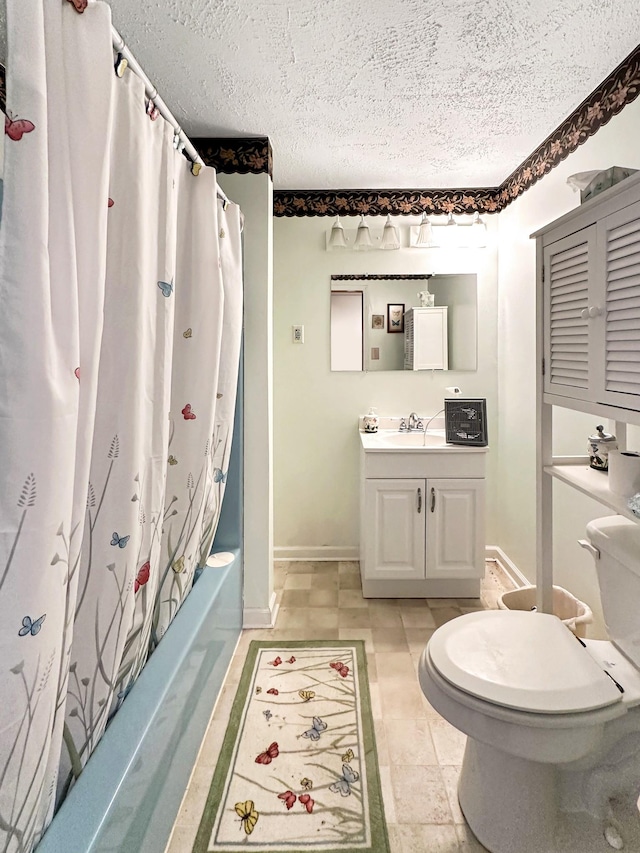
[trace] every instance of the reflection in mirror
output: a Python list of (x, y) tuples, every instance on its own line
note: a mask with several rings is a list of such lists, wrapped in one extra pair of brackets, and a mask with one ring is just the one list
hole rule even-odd
[[(331, 275), (331, 369), (335, 371), (373, 371), (437, 369), (468, 371), (477, 370), (477, 278), (476, 274), (413, 275)], [(433, 355), (439, 351), (441, 355), (439, 360)], [(397, 324), (403, 310), (402, 323)]]

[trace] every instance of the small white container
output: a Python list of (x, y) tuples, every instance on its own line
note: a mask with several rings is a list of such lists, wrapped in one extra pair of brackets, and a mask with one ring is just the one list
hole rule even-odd
[[(586, 626), (593, 621), (593, 613), (586, 603), (576, 598), (563, 587), (553, 585), (553, 613), (578, 637), (584, 638), (586, 634)], [(536, 599), (537, 593), (536, 586), (526, 586), (503, 593), (497, 601), (499, 609), (531, 611), (536, 612)]]
[(610, 450), (609, 455), (609, 485), (610, 491), (624, 498), (630, 498), (640, 491), (640, 453), (630, 451)]
[(375, 433), (378, 431), (379, 423), (379, 418), (375, 408), (371, 406), (368, 412), (363, 419), (363, 426), (364, 432), (371, 433)]

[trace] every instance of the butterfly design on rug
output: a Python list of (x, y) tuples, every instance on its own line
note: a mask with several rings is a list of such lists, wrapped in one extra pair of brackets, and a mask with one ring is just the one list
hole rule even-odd
[(335, 669), (343, 678), (347, 677), (349, 672), (349, 668), (341, 661), (336, 661), (338, 662), (333, 662), (329, 664), (331, 668)]
[(313, 690), (299, 690), (298, 694), (305, 702), (309, 701), (314, 698), (316, 694)]
[(298, 797), (300, 803), (305, 807), (308, 813), (312, 813), (315, 802), (309, 794), (303, 794)]
[(276, 667), (282, 664), (282, 660), (278, 655), (273, 661), (268, 662), (269, 664), (270, 665), (274, 665), (272, 666)]
[(117, 532), (113, 532), (110, 544), (113, 546), (117, 546), (122, 549), (125, 548), (131, 536), (129, 535), (120, 538)]
[(329, 790), (335, 793), (339, 793), (344, 797), (351, 795), (351, 785), (359, 780), (359, 773), (353, 770), (346, 762), (342, 767), (342, 777), (336, 782), (329, 786)]
[(226, 474), (222, 472), (221, 468), (214, 468), (214, 483), (225, 483), (226, 479)]
[(309, 778), (305, 777), (304, 778), (300, 780), (300, 785), (303, 789), (303, 790), (307, 791), (311, 790), (313, 786), (313, 782)]
[(355, 758), (353, 750), (350, 748), (342, 755), (341, 759), (343, 763), (347, 764)]
[(172, 466), (178, 464), (178, 460), (173, 455), (169, 455), (168, 460), (168, 464)]
[(292, 791), (288, 790), (284, 792), (277, 795), (279, 799), (283, 800), (286, 806), (287, 810), (291, 809), (295, 803), (297, 798), (295, 794)]
[(274, 758), (278, 757), (279, 753), (279, 748), (277, 742), (273, 742), (266, 750), (258, 755), (255, 760), (255, 763), (266, 765), (270, 764)]
[(328, 728), (327, 724), (320, 717), (313, 717), (312, 727), (303, 733), (303, 737), (316, 741), (320, 739), (321, 734)]
[(271, 711), (267, 709), (263, 711), (263, 715), (264, 715), (267, 722), (269, 722), (272, 716), (273, 716)]
[(293, 656), (291, 656), (290, 659), (288, 659), (287, 663), (292, 664), (296, 662), (296, 658)]
[(277, 688), (271, 688), (266, 691), (266, 692), (271, 695), (275, 695), (275, 696), (279, 695), (279, 692)]
[(5, 118), (5, 134), (14, 141), (20, 141), (24, 134), (32, 132), (35, 128), (35, 126), (31, 121), (24, 119), (11, 119), (8, 114)]
[(148, 581), (150, 576), (150, 561), (146, 561), (143, 565), (138, 572), (134, 584), (134, 592), (137, 593), (140, 587), (145, 585)]
[(168, 298), (173, 291), (174, 286), (173, 283), (173, 278), (170, 282), (162, 281), (158, 281), (157, 284), (162, 293), (164, 297)]
[(18, 635), (23, 636), (31, 635), (34, 636), (38, 634), (46, 617), (46, 613), (34, 621), (28, 616), (23, 617), (22, 622), (22, 626), (19, 630)]
[(185, 556), (181, 555), (172, 565), (173, 571), (177, 574), (183, 572), (185, 567)]
[(191, 404), (186, 404), (184, 408), (181, 411), (182, 414), (185, 420), (192, 420), (196, 419), (196, 413), (192, 412), (192, 408)]
[(243, 802), (239, 802), (235, 804), (235, 808), (236, 814), (240, 817), (241, 823), (246, 835), (250, 835), (254, 829), (259, 817), (259, 812), (255, 808), (254, 802), (250, 800)]

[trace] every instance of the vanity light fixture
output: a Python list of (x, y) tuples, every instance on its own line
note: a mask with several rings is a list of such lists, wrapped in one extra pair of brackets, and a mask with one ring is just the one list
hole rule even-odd
[(480, 214), (476, 210), (471, 225), (472, 245), (476, 247), (484, 247), (486, 244), (486, 234), (487, 230), (486, 223), (480, 218)]
[(393, 225), (389, 214), (388, 213), (382, 233), (381, 248), (384, 250), (396, 250), (400, 248), (400, 241), (397, 227)]
[(331, 229), (328, 244), (332, 249), (346, 249), (347, 247), (344, 234), (344, 229), (338, 216), (334, 224)]
[(434, 245), (433, 238), (433, 233), (431, 224), (427, 216), (426, 212), (423, 212), (419, 225), (418, 232), (416, 236), (414, 246), (419, 248), (422, 247), (426, 248)]
[(361, 215), (360, 223), (358, 225), (354, 246), (354, 250), (365, 251), (371, 250), (373, 247), (369, 228), (364, 219), (364, 215)]

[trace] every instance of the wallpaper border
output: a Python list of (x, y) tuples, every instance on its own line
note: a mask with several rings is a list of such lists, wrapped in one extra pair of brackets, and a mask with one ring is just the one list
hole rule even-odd
[(268, 137), (235, 138), (202, 137), (190, 139), (207, 166), (212, 166), (219, 172), (230, 174), (259, 174), (266, 173), (273, 178), (273, 153)]
[(405, 215), (438, 214), (498, 213), (573, 152), (640, 94), (640, 45), (638, 45), (594, 91), (497, 187), (477, 189), (289, 190), (274, 190), (274, 215), (291, 217), (314, 216), (349, 216), (399, 214)]

